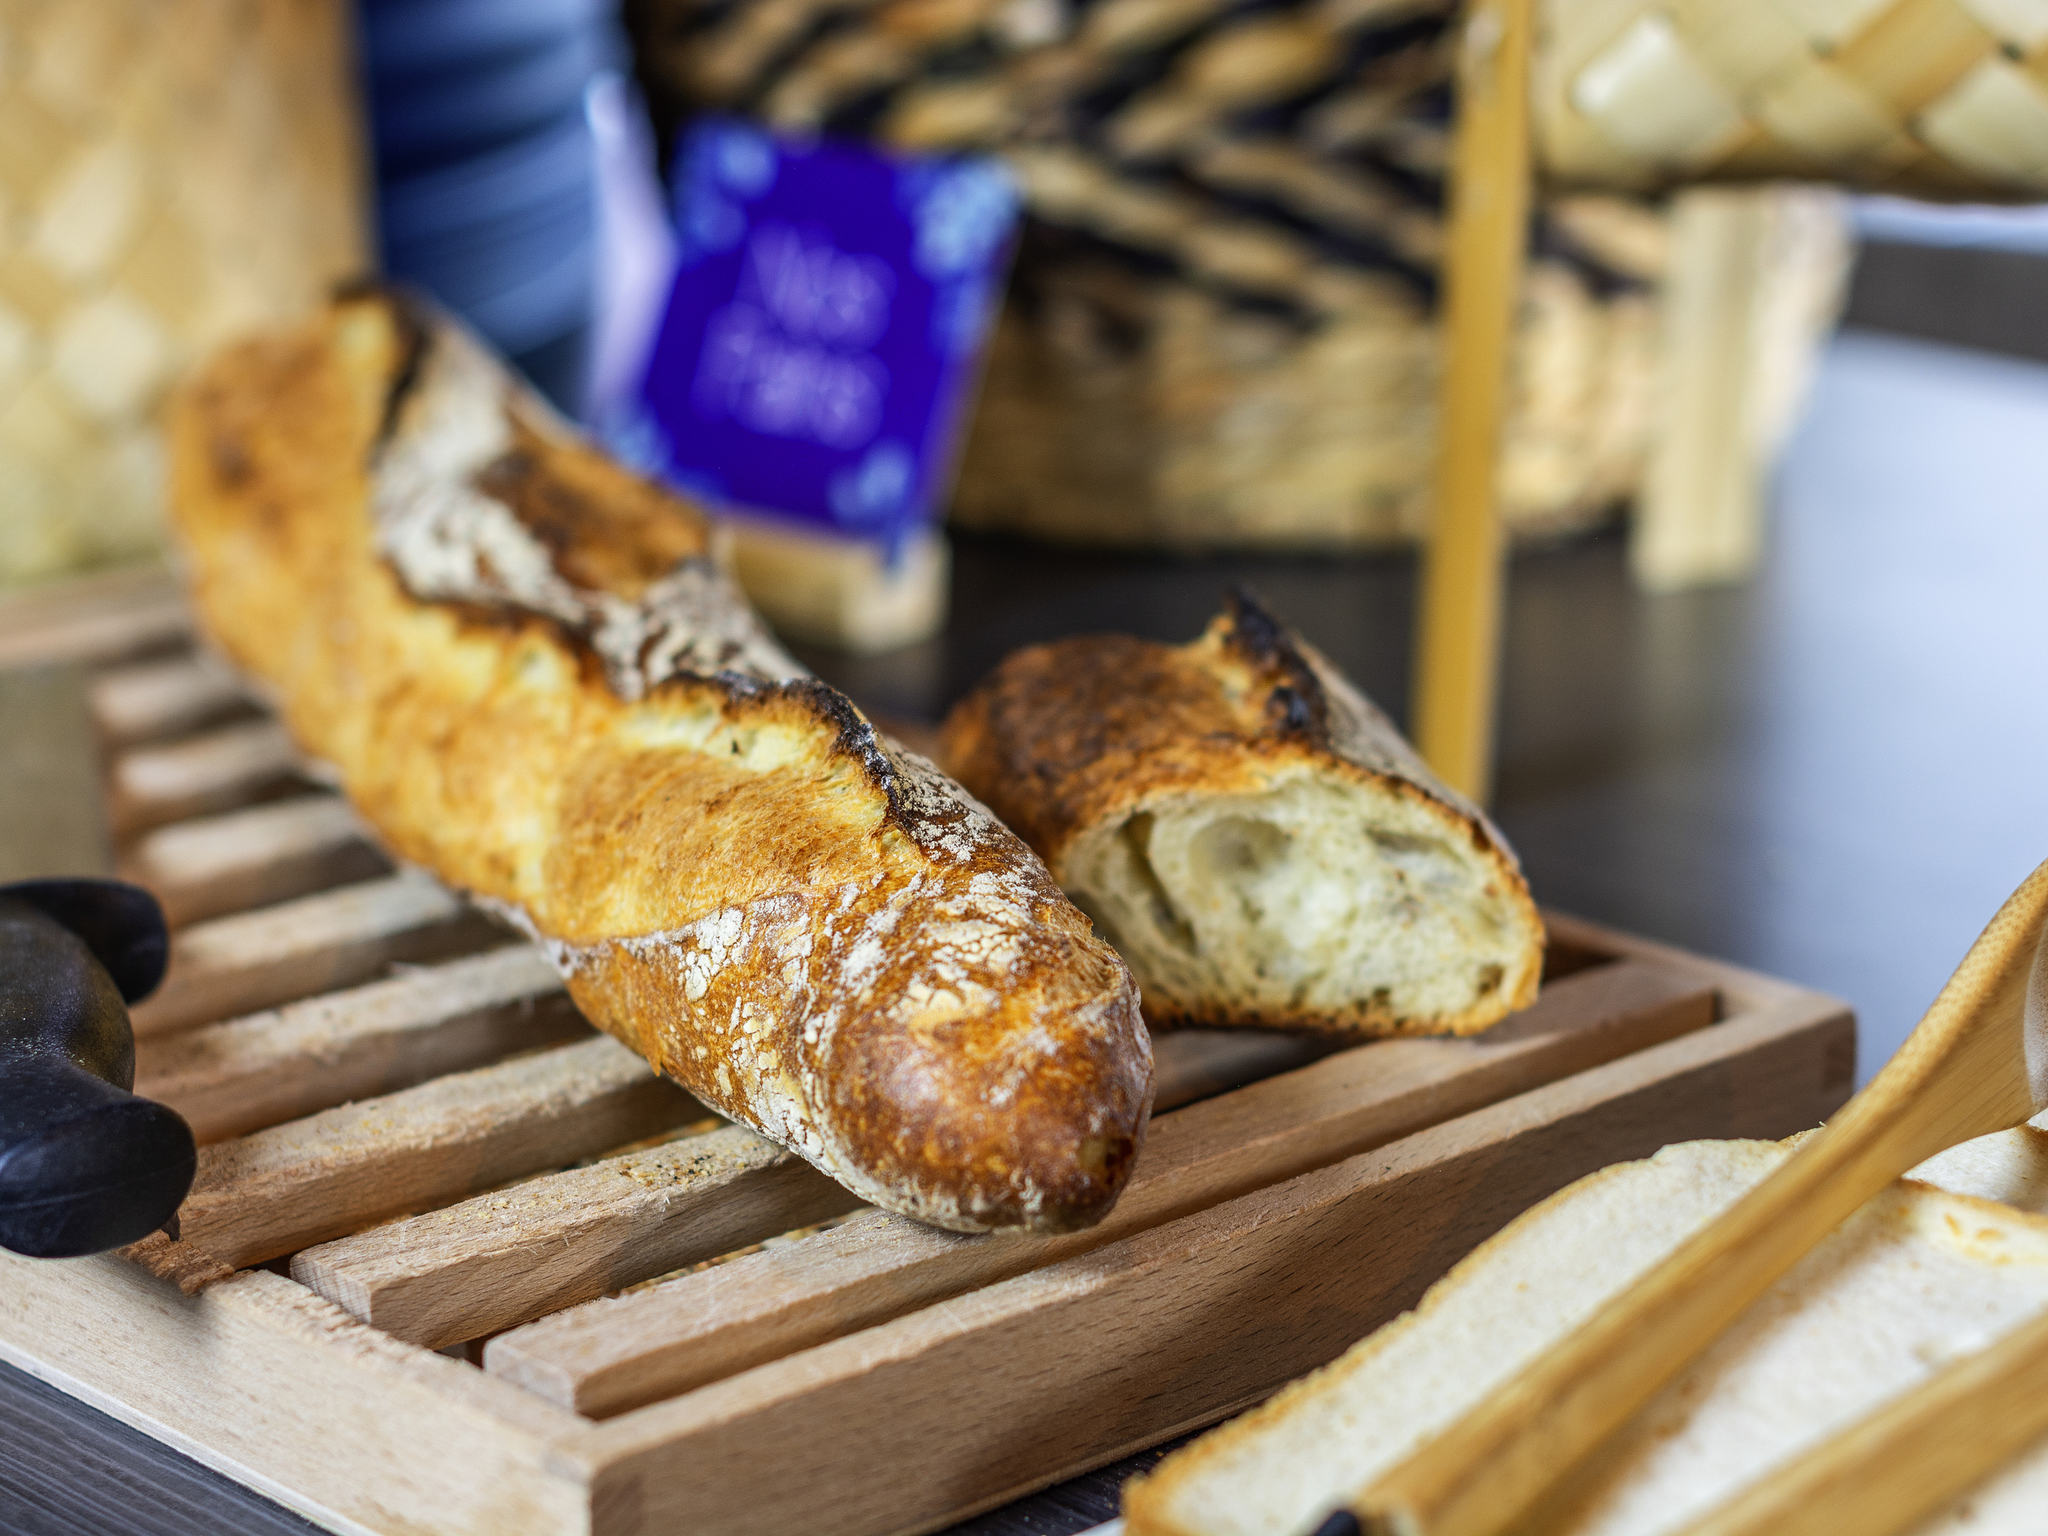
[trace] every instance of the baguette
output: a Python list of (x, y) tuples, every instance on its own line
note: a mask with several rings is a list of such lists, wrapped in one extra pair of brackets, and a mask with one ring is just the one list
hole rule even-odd
[(1478, 1031), (1533, 1000), (1542, 968), (1543, 927), (1510, 849), (1484, 815), (1437, 780), (1387, 719), (1314, 650), (1240, 593), (1201, 638), (1178, 648), (1117, 635), (1070, 639), (1014, 653), (954, 708), (943, 729), (943, 761), (1029, 843), (1135, 970), (1153, 1022), (1261, 1026), (1365, 1035)]
[(580, 1010), (711, 1106), (793, 1150), (872, 1203), (954, 1230), (1075, 1228), (1097, 1220), (1116, 1198), (1139, 1147), (1153, 1086), (1150, 1047), (1131, 976), (1021, 842), (926, 761), (877, 732), (845, 697), (807, 675), (767, 634), (711, 557), (703, 518), (582, 443), (460, 329), (410, 303), (367, 292), (341, 299), (309, 327), (226, 352), (180, 395), (172, 425), (174, 515), (204, 626), (230, 656), (269, 685), (299, 746), (325, 762), (389, 848), (501, 912), (546, 947)]
[[(1590, 1474), (1544, 1512), (1544, 1530), (1578, 1536), (1629, 1536), (1682, 1529), (1775, 1467), (1851, 1426), (1960, 1355), (1980, 1348), (2048, 1308), (2048, 1161), (2042, 1132), (2025, 1126), (1941, 1155), (1873, 1201), (1820, 1245), (1632, 1421)], [(1454, 1267), (1417, 1305), (1320, 1371), (1178, 1453), (1125, 1490), (1128, 1536), (1298, 1536), (1495, 1389), (1783, 1162), (1792, 1143), (1693, 1142), (1593, 1174), (1524, 1214)], [(2032, 1536), (2048, 1503), (2048, 1445), (2029, 1452), (1960, 1503), (1922, 1523), (1914, 1536)], [(1991, 1202), (1990, 1194), (2024, 1201), (2026, 1210)]]

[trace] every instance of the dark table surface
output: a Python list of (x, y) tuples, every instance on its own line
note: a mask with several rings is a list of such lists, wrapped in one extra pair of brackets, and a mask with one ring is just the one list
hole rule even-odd
[[(1834, 347), (1779, 479), (1769, 555), (1754, 580), (1715, 590), (1651, 597), (1629, 586), (1620, 538), (1607, 535), (1517, 557), (1510, 587), (1497, 812), (1544, 902), (1846, 996), (1858, 1008), (1864, 1076), (1894, 1050), (1986, 917), (2048, 850), (2048, 716), (2039, 675), (2048, 629), (2048, 367), (1852, 332)], [(953, 620), (943, 641), (880, 659), (807, 658), (875, 710), (930, 718), (1012, 646), (1079, 630), (1118, 629), (1173, 640), (1195, 634), (1230, 581), (1247, 581), (1399, 717), (1405, 709), (1413, 562), (1403, 557), (1173, 560), (1063, 554), (1020, 545), (968, 540), (958, 548)], [(0, 1532), (55, 1536), (237, 1536), (313, 1530), (296, 1516), (13, 1370), (0, 1366)], [(1120, 1480), (1150, 1455), (1022, 1501), (959, 1528), (979, 1536), (1066, 1536), (1112, 1516)], [(33, 760), (37, 744), (0, 734), (0, 753)]]

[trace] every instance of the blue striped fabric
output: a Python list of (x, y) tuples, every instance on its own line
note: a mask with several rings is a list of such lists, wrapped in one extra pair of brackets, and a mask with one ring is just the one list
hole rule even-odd
[(575, 404), (596, 279), (595, 158), (584, 102), (589, 83), (616, 55), (608, 0), (364, 0), (359, 9), (367, 103), (375, 167), (380, 254), (386, 275), (423, 289), (469, 321), (563, 406)]

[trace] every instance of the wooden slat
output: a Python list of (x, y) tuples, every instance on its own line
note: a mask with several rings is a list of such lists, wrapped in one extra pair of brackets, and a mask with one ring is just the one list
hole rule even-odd
[(131, 1010), (137, 1036), (166, 1032), (233, 1016), (364, 981), (392, 962), (435, 960), (503, 938), (503, 933), (437, 882), (409, 871), (265, 908), (192, 925), (174, 934), (169, 972), (160, 990)]
[[(556, 1536), (590, 1529), (587, 1475), (565, 1452), (584, 1430), (574, 1416), (485, 1376), (467, 1364), (393, 1341), (278, 1273), (248, 1271), (191, 1297), (112, 1255), (52, 1263), (0, 1253), (0, 1357), (332, 1529), (360, 1536)], [(0, 1527), (13, 1527), (0, 1503)]]
[(1795, 984), (1724, 961), (1702, 957), (1667, 944), (1622, 933), (1614, 928), (1548, 909), (1544, 915), (1550, 949), (1627, 957), (1674, 969), (1718, 990), (1724, 1018), (1758, 1011), (1817, 1006), (1832, 1000)]
[(102, 803), (92, 791), (103, 775), (98, 738), (85, 707), (83, 670), (74, 664), (38, 667), (0, 669), (0, 883), (36, 877), (100, 875), (112, 872), (113, 854)]
[(87, 689), (88, 708), (96, 728), (110, 746), (125, 746), (185, 733), (249, 709), (254, 701), (247, 684), (227, 665), (203, 652), (187, 651), (175, 655), (108, 668), (92, 678)]
[(535, 948), (519, 944), (254, 1014), (167, 1035), (146, 1035), (138, 1042), (136, 1092), (168, 1104), (185, 1117), (202, 1143), (239, 1135), (353, 1100), (394, 1092), (451, 1071), (473, 1068), (521, 1051), (576, 1038), (589, 1029), (567, 1000), (554, 969)]
[(1707, 1028), (1083, 1255), (829, 1343), (600, 1425), (588, 1438), (598, 1536), (830, 1530), (841, 1536), (929, 1530), (1237, 1410), (1334, 1355), (1415, 1300), (1446, 1268), (1527, 1206), (1593, 1169), (1696, 1135), (1777, 1136), (1814, 1123), (1843, 1101), (1851, 1074), (1832, 1070), (1854, 1028), (1846, 1009), (1809, 997)]
[(1390, 1040), (1358, 1048), (1156, 1119), (1131, 1184), (1109, 1218), (1089, 1231), (1042, 1239), (969, 1239), (875, 1212), (782, 1250), (757, 1254), (635, 1294), (561, 1314), (494, 1339), (485, 1351), (486, 1368), (580, 1412), (608, 1415), (1044, 1264), (1052, 1263), (1583, 1069), (1708, 1025), (1714, 1016), (1714, 990), (1681, 972), (1634, 961), (1588, 970), (1545, 990), (1534, 1007), (1494, 1031), (1476, 1038)]
[(109, 768), (109, 816), (116, 834), (127, 835), (169, 822), (231, 808), (275, 795), (304, 782), (296, 752), (282, 725), (267, 717), (225, 726), (167, 745), (135, 747), (114, 757)]
[(410, 1211), (433, 1208), (528, 1174), (582, 1159), (702, 1117), (707, 1113), (681, 1090), (654, 1075), (641, 1057), (608, 1037), (600, 1036), (318, 1114), (202, 1148), (192, 1191), (179, 1211), (181, 1241), (172, 1243), (159, 1234), (126, 1251), (169, 1270), (196, 1253), (231, 1267), (260, 1263)]
[(184, 600), (167, 572), (158, 565), (57, 582), (0, 598), (0, 668), (114, 661), (174, 644), (190, 635), (190, 617)]
[(1189, 1028), (1154, 1034), (1156, 1115), (1296, 1069), (1358, 1044), (1337, 1038), (1293, 1034), (1275, 1031)]
[(336, 796), (319, 793), (160, 826), (137, 839), (119, 860), (119, 874), (155, 893), (175, 926), (282, 901), (390, 872), (391, 867), (347, 802)]
[[(294, 1258), (294, 1277), (397, 1337), (434, 1347), (485, 1336), (664, 1273), (854, 1209), (860, 1203), (839, 1185), (758, 1137), (736, 1127), (684, 1143), (623, 1156), (309, 1249)], [(1331, 1054), (1331, 1042), (1244, 1031), (1189, 1030), (1159, 1039), (1157, 1107), (1163, 1111)]]
[(292, 1261), (292, 1277), (398, 1338), (434, 1347), (482, 1336), (645, 1279), (856, 1208), (858, 1198), (793, 1155), (741, 1128), (728, 1127), (553, 1175), (302, 1251)]

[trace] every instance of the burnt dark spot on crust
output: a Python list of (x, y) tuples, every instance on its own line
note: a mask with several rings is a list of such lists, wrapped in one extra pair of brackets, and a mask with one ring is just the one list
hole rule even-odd
[(865, 777), (888, 798), (890, 820), (908, 832), (910, 818), (895, 771), (871, 723), (857, 709), (848, 696), (817, 679), (806, 676), (774, 685), (771, 691), (794, 700), (835, 730), (833, 749), (858, 764)]
[(1292, 650), (1283, 627), (1259, 601), (1249, 588), (1240, 584), (1226, 589), (1225, 600), (1233, 635), (1241, 654), (1256, 665), (1283, 660)]
[(1329, 700), (1321, 681), (1289, 630), (1263, 607), (1249, 589), (1238, 585), (1226, 593), (1228, 624), (1224, 642), (1253, 670), (1272, 680), (1267, 709), (1269, 725), (1282, 735), (1304, 737), (1326, 746), (1329, 740)]
[(249, 482), (253, 472), (253, 465), (241, 441), (237, 437), (216, 430), (208, 436), (208, 458), (215, 479), (222, 489), (232, 491), (244, 488)]
[(1284, 685), (1273, 689), (1268, 701), (1268, 715), (1275, 729), (1282, 735), (1314, 736), (1318, 723), (1315, 713), (1298, 690)]
[(392, 295), (392, 288), (373, 271), (363, 271), (335, 280), (329, 289), (331, 303), (342, 305), (365, 300), (387, 298)]
[(368, 299), (381, 297), (398, 340), (399, 360), (386, 393), (378, 430), (373, 440), (372, 453), (382, 447), (393, 435), (405, 404), (420, 380), (431, 339), (429, 329), (415, 301), (398, 291), (382, 287), (371, 280), (363, 280), (361, 293), (350, 296)]
[(702, 555), (708, 544), (700, 516), (671, 493), (578, 446), (548, 441), (513, 416), (514, 445), (473, 477), (474, 488), (504, 506), (547, 552), (552, 566), (565, 581), (584, 590), (604, 591), (633, 602), (685, 560)]
[(516, 425), (516, 443), (476, 473), (473, 485), (514, 515), (545, 551), (562, 580), (590, 592), (607, 592), (633, 601), (682, 562), (705, 549), (705, 538), (695, 516), (662, 491), (604, 464), (607, 473), (594, 473), (568, 448), (541, 440), (531, 429)]
[(815, 678), (805, 677), (767, 686), (766, 691), (795, 700), (814, 716), (836, 730), (831, 750), (853, 760), (866, 780), (885, 797), (887, 822), (912, 840), (930, 845), (919, 833), (940, 832), (972, 820), (974, 813), (957, 792), (913, 797), (904, 775), (884, 748), (876, 730), (846, 695)]

